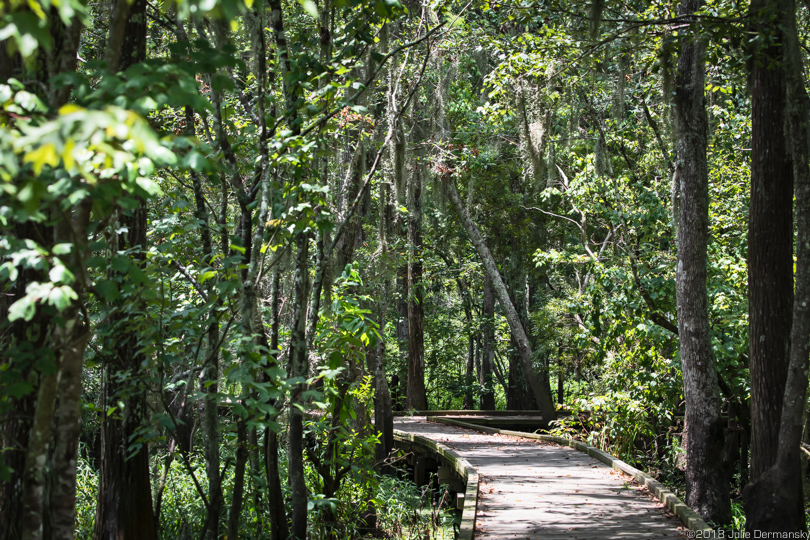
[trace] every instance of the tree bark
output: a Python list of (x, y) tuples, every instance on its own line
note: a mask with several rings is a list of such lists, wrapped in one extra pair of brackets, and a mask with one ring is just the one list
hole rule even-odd
[[(84, 285), (78, 280), (74, 286), (77, 297), (69, 307), (62, 312), (64, 323), (54, 328), (52, 341), (49, 345), (56, 355), (57, 373), (57, 405), (54, 417), (54, 439), (50, 470), (51, 485), (49, 511), (52, 540), (73, 540), (74, 534), (76, 487), (76, 470), (81, 423), (80, 419), (82, 382), (81, 377), (85, 351), (91, 330), (85, 325), (80, 307), (86, 299)], [(91, 204), (89, 196), (74, 209), (72, 223), (53, 228), (55, 243), (72, 241), (71, 235), (66, 229), (72, 228), (76, 237), (87, 238)], [(89, 253), (84, 245), (74, 245), (73, 252), (62, 261), (78, 276), (78, 269)]]
[(460, 198), (454, 183), (451, 178), (446, 178), (447, 190), (452, 203), (459, 215), (466, 231), (481, 259), (485, 270), (493, 285), (494, 293), (500, 304), (516, 342), (524, 371), (533, 395), (538, 404), (542, 416), (547, 422), (556, 419), (556, 411), (549, 392), (543, 386), (533, 370), (533, 364), (532, 353), (527, 335), (516, 309), (509, 297), (508, 292), (499, 272), (496, 264), (477, 227), (470, 217), (468, 212)]
[(746, 492), (747, 531), (765, 530), (769, 523), (759, 520), (754, 485), (775, 462), (778, 450), (779, 427), (790, 351), (790, 335), (793, 301), (793, 167), (785, 135), (786, 107), (786, 77), (783, 68), (783, 34), (778, 28), (780, 11), (784, 9), (784, 0), (755, 0), (751, 5), (754, 34), (768, 37), (754, 44), (751, 75), (752, 87), (752, 125), (751, 180), (748, 243), (749, 326), (752, 432), (750, 473), (753, 484)]
[(294, 539), (305, 540), (307, 525), (307, 505), (308, 499), (303, 458), (304, 452), (303, 413), (299, 407), (303, 406), (304, 380), (308, 373), (308, 354), (306, 340), (306, 308), (309, 295), (309, 279), (308, 262), (309, 240), (305, 232), (300, 232), (296, 240), (297, 246), (294, 303), (291, 336), (290, 360), (288, 367), (288, 375), (298, 381), (292, 385), (289, 412), (288, 459), (288, 469), (292, 499), (292, 513), (291, 534)]
[(428, 409), (425, 384), (424, 339), (422, 324), (424, 316), (422, 282), (423, 265), (421, 257), (422, 239), (421, 165), (414, 162), (414, 169), (408, 180), (407, 194), (408, 204), (408, 265), (407, 280), (408, 302), (408, 373), (406, 395), (406, 407), (410, 409), (423, 410)]
[[(375, 344), (373, 373), (375, 390), (374, 401), (374, 413), (375, 427), (380, 437), (375, 454), (379, 470), (386, 473), (390, 471), (390, 467), (383, 464), (393, 449), (393, 415), (391, 397), (385, 370), (386, 356), (386, 346), (384, 335), (389, 299), (391, 295), (388, 259), (388, 237), (392, 227), (392, 208), (390, 202), (390, 186), (382, 181), (379, 186), (379, 212), (378, 237), (380, 256), (383, 266), (380, 272), (382, 276), (382, 293), (377, 303), (379, 328), (383, 337)], [(389, 96), (389, 123), (394, 123), (388, 128), (394, 130), (400, 120), (392, 115), (391, 108), (396, 109), (394, 97)], [(383, 48), (388, 49), (387, 31), (385, 29)]]
[[(268, 534), (270, 540), (286, 540), (288, 536), (287, 515), (281, 484), (278, 450), (279, 445), (277, 433), (268, 427), (265, 431), (265, 446), (264, 451), (268, 504), (270, 519)], [(279, 341), (280, 319), (279, 315), (281, 287), (280, 278), (281, 270), (277, 268), (272, 273), (271, 288), (270, 351), (276, 359), (279, 352)]]
[[(793, 304), (790, 357), (783, 398), (778, 436), (778, 447), (773, 466), (754, 479), (744, 492), (747, 523), (752, 522), (751, 529), (770, 532), (798, 533), (806, 531), (800, 450), (808, 376), (808, 358), (810, 350), (810, 148), (809, 126), (810, 102), (805, 89), (802, 56), (796, 23), (795, 4), (791, 1), (781, 2), (779, 22), (783, 33), (785, 52), (784, 70), (787, 89), (787, 125), (796, 191), (797, 256), (795, 282), (795, 298)], [(758, 417), (754, 417), (752, 425), (756, 430)]]
[[(144, 539), (157, 538), (157, 525), (153, 515), (148, 452), (146, 443), (133, 452), (129, 449), (138, 431), (146, 421), (147, 411), (146, 396), (139, 380), (145, 359), (139, 350), (136, 332), (129, 327), (133, 312), (141, 312), (144, 307), (136, 288), (132, 297), (123, 300), (112, 315), (114, 336), (114, 342), (110, 348), (114, 353), (105, 360), (103, 399), (103, 407), (105, 411), (123, 400), (125, 407), (114, 414), (101, 414), (101, 440), (102, 454), (99, 472), (99, 485), (94, 536), (95, 540)], [(145, 261), (146, 229), (146, 207), (142, 201), (129, 216), (123, 215), (120, 222), (129, 231), (119, 239), (119, 250), (138, 250), (133, 259), (135, 265), (142, 266)], [(127, 279), (126, 275), (121, 275), (122, 282)]]
[[(153, 511), (148, 452), (148, 446), (143, 444), (133, 452), (129, 450), (136, 434), (146, 421), (147, 411), (146, 397), (143, 388), (126, 388), (135, 385), (142, 372), (145, 359), (138, 349), (136, 332), (125, 327), (132, 311), (141, 312), (144, 307), (137, 290), (133, 297), (123, 301), (112, 318), (123, 332), (116, 331), (116, 342), (113, 346), (114, 355), (106, 361), (104, 391), (105, 409), (123, 399), (126, 403), (125, 409), (117, 413), (122, 416), (121, 422), (114, 416), (103, 414), (101, 429), (102, 455), (99, 473), (98, 503), (94, 532), (95, 540), (157, 539), (157, 525)], [(118, 69), (124, 71), (132, 65), (145, 60), (147, 32), (145, 0), (136, 0), (131, 4), (125, 26)], [(128, 231), (119, 236), (119, 251), (136, 250), (132, 262), (139, 267), (144, 267), (147, 236), (147, 210), (145, 201), (139, 199), (137, 207), (128, 214), (122, 214), (120, 222)], [(121, 398), (122, 391), (129, 397)], [(126, 282), (127, 278), (124, 274), (121, 281)]]
[[(686, 406), (686, 424), (690, 433), (686, 445), (686, 503), (705, 519), (723, 524), (731, 522), (730, 494), (725, 461), (721, 459), (725, 446), (725, 427), (720, 415), (721, 402), (710, 332), (707, 286), (707, 250), (709, 231), (709, 202), (707, 148), (708, 130), (704, 91), (705, 81), (705, 44), (693, 22), (693, 31), (686, 33), (682, 46), (676, 80), (675, 105), (678, 135), (678, 176), (680, 180), (680, 213), (678, 239), (677, 290), (678, 324)], [(701, 1), (685, 0), (681, 7), (681, 15), (693, 14), (700, 6)]]
[(494, 314), (495, 300), (492, 285), (492, 281), (486, 273), (483, 280), (482, 295), (482, 349), (481, 372), (481, 381), (482, 391), (480, 401), (480, 406), (481, 410), (495, 410), (495, 405), (494, 392), (492, 376), (492, 368), (494, 360), (495, 337), (494, 328)]
[(236, 458), (234, 476), (234, 482), (232, 490), (232, 498), (229, 512), (228, 527), (228, 538), (236, 539), (240, 537), (239, 531), (243, 498), (244, 494), (244, 483), (245, 471), (248, 459), (247, 438), (247, 431), (244, 420), (240, 418), (237, 421), (237, 439)]

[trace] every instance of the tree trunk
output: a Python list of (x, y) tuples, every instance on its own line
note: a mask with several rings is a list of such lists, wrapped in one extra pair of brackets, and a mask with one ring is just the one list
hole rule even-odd
[(56, 540), (72, 540), (74, 536), (76, 477), (76, 468), (78, 452), (78, 441), (81, 428), (80, 421), (81, 379), (85, 348), (90, 336), (88, 328), (84, 327), (78, 314), (78, 303), (82, 301), (81, 296), (76, 302), (75, 311), (64, 327), (58, 327), (55, 332), (54, 350), (60, 351), (57, 395), (59, 396), (54, 420), (55, 424), (54, 448), (51, 469), (52, 482), (50, 497), (51, 539)]
[[(79, 278), (72, 287), (78, 297), (58, 314), (59, 324), (38, 309), (32, 320), (12, 322), (10, 330), (4, 324), (1, 346), (4, 353), (1, 365), (25, 380), (39, 379), (34, 390), (43, 401), (37, 401), (31, 393), (20, 397), (4, 396), (3, 411), (8, 411), (0, 420), (3, 466), (12, 468), (7, 479), (0, 482), (0, 538), (6, 539), (51, 537), (58, 540), (71, 538), (75, 498), (76, 464), (80, 426), (81, 369), (89, 332), (79, 308), (85, 300), (85, 283)], [(72, 254), (61, 257), (63, 264), (80, 277), (81, 260), (89, 254), (80, 239), (86, 238), (91, 204), (88, 196), (74, 206), (71, 217), (48, 218), (49, 225), (18, 223), (11, 232), (19, 239), (28, 239), (30, 232), (35, 242), (46, 250), (58, 243), (72, 243)], [(47, 66), (34, 74), (35, 79), (50, 79), (44, 88), (51, 110), (57, 110), (67, 102), (71, 87), (62, 82), (56, 83), (53, 77), (76, 69), (78, 47), (83, 26), (75, 17), (68, 27), (55, 15), (53, 7), (49, 30), (54, 42), (40, 62)], [(7, 292), (20, 294), (28, 285), (38, 279), (37, 272), (25, 269)], [(43, 362), (34, 368), (26, 357), (42, 347), (53, 354), (39, 358)], [(13, 54), (12, 64), (1, 69), (9, 69), (19, 64), (19, 57)], [(14, 362), (20, 351), (24, 355), (22, 362)], [(4, 300), (2, 316), (8, 316)], [(10, 333), (11, 344), (5, 340)]]
[[(386, 375), (385, 366), (386, 357), (385, 328), (389, 299), (391, 295), (390, 287), (389, 266), (384, 262), (381, 271), (383, 278), (382, 293), (377, 303), (379, 328), (383, 337), (376, 342), (374, 355), (375, 363), (373, 372), (375, 393), (374, 398), (374, 417), (376, 430), (380, 437), (375, 454), (379, 470), (386, 473), (390, 471), (390, 467), (381, 465), (393, 449), (393, 416), (391, 396)], [(390, 188), (387, 183), (381, 182), (379, 188), (379, 212), (378, 237), (381, 261), (388, 261), (388, 237), (393, 225), (392, 212), (392, 207), (390, 203)], [(387, 30), (384, 34), (384, 49), (388, 49), (387, 36)], [(389, 103), (389, 109), (396, 106)], [(396, 124), (389, 128), (395, 129)], [(392, 121), (398, 123), (397, 118)], [(389, 110), (389, 123), (391, 115)]]
[[(269, 428), (265, 430), (265, 469), (269, 514), (269, 540), (287, 540), (288, 536), (287, 515), (281, 484), (278, 451), (278, 434)], [(280, 319), (279, 314), (281, 289), (280, 278), (281, 270), (277, 268), (272, 273), (271, 288), (270, 350), (276, 359), (279, 352), (279, 341)]]
[[(805, 89), (801, 50), (797, 31), (794, 2), (787, 1), (780, 4), (782, 11), (777, 22), (782, 30), (785, 46), (784, 70), (787, 89), (787, 123), (794, 176), (796, 184), (797, 234), (796, 288), (792, 314), (792, 328), (790, 358), (781, 410), (778, 438), (778, 447), (773, 466), (754, 479), (744, 492), (747, 523), (752, 522), (751, 529), (770, 532), (797, 533), (806, 531), (800, 449), (808, 376), (808, 357), (810, 351), (810, 148), (809, 126), (810, 103)], [(756, 428), (759, 417), (754, 416), (752, 426)]]
[(465, 391), (463, 401), (463, 410), (474, 410), (473, 385), (475, 373), (475, 347), (473, 335), (468, 335), (468, 347), (464, 381)]
[[(694, 32), (687, 33), (682, 47), (676, 79), (675, 105), (678, 135), (678, 176), (680, 180), (680, 213), (678, 239), (677, 288), (678, 323), (686, 407), (686, 424), (689, 430), (686, 452), (686, 503), (705, 519), (724, 524), (731, 522), (730, 494), (725, 461), (719, 458), (725, 453), (724, 424), (720, 416), (721, 402), (710, 335), (707, 288), (707, 249), (709, 229), (709, 203), (707, 149), (707, 121), (704, 92), (705, 80), (705, 44), (693, 23)], [(685, 0), (681, 7), (681, 15), (693, 14), (701, 6), (698, 0)]]
[(406, 395), (406, 405), (408, 409), (424, 410), (428, 408), (424, 378), (425, 374), (423, 324), (422, 258), (422, 237), (421, 166), (414, 162), (414, 169), (408, 180), (407, 196), (408, 200), (408, 265), (407, 280), (408, 302), (408, 373)]
[(532, 353), (527, 335), (515, 307), (511, 301), (496, 264), (477, 227), (470, 217), (458, 194), (454, 183), (450, 177), (446, 181), (450, 199), (461, 219), (469, 237), (480, 257), (485, 270), (493, 285), (495, 295), (500, 304), (516, 342), (524, 370), (524, 374), (528, 380), (533, 396), (537, 402), (544, 420), (549, 421), (556, 419), (556, 412), (550, 394), (533, 371), (533, 364)]
[(234, 476), (234, 482), (232, 490), (232, 497), (228, 522), (228, 539), (235, 539), (240, 537), (239, 531), (243, 498), (244, 494), (244, 483), (245, 471), (248, 459), (247, 438), (247, 432), (244, 420), (240, 418), (237, 421), (237, 439), (236, 458)]
[[(81, 410), (82, 372), (85, 351), (90, 335), (90, 330), (85, 324), (80, 308), (85, 300), (85, 292), (81, 282), (77, 281), (74, 287), (77, 297), (71, 305), (61, 313), (64, 323), (54, 328), (52, 341), (49, 345), (56, 355), (57, 375), (57, 405), (54, 417), (54, 440), (50, 466), (51, 484), (49, 514), (52, 540), (73, 540), (74, 534), (76, 487), (76, 470), (81, 423), (80, 414)], [(82, 238), (86, 238), (91, 207), (91, 199), (86, 197), (74, 211), (72, 229)], [(81, 265), (88, 255), (88, 250), (82, 245), (74, 245), (73, 250), (63, 261), (77, 276)], [(71, 242), (72, 238), (64, 226), (54, 228), (55, 243)]]
[(265, 471), (267, 483), (268, 505), (270, 511), (269, 526), (268, 532), (270, 540), (287, 540), (289, 535), (287, 523), (287, 518), (280, 477), (280, 470), (278, 452), (278, 437), (277, 433), (268, 428), (265, 432)]
[[(112, 315), (115, 337), (110, 349), (112, 353), (105, 361), (102, 408), (106, 411), (123, 400), (126, 406), (112, 414), (101, 414), (101, 457), (97, 506), (94, 533), (95, 540), (144, 539), (157, 538), (157, 527), (152, 508), (148, 448), (145, 444), (133, 452), (129, 449), (137, 432), (147, 420), (147, 407), (145, 389), (138, 386), (145, 359), (139, 350), (138, 338), (134, 329), (130, 329), (132, 313), (142, 312), (144, 307), (137, 288), (131, 297), (123, 300)], [(146, 208), (142, 200), (129, 216), (123, 215), (119, 223), (129, 231), (119, 239), (119, 251), (137, 249), (133, 263), (141, 267), (145, 261), (146, 229)], [(122, 274), (121, 278), (124, 283), (128, 276)]]
[(528, 383), (524, 368), (522, 364), (518, 345), (514, 337), (515, 336), (511, 336), (508, 357), (509, 364), (508, 369), (508, 377), (507, 410), (533, 410), (537, 408), (536, 402), (527, 383)]
[(287, 375), (298, 380), (291, 389), (289, 414), (288, 455), (288, 469), (292, 500), (292, 524), (291, 534), (294, 539), (305, 540), (307, 527), (307, 507), (308, 499), (303, 458), (304, 450), (303, 413), (298, 407), (303, 405), (304, 378), (308, 375), (308, 353), (306, 343), (306, 308), (309, 295), (309, 276), (308, 263), (309, 241), (306, 233), (300, 232), (296, 240), (297, 245), (294, 304), (291, 333), (290, 357)]
[[(751, 457), (750, 476), (754, 485), (775, 462), (777, 456), (780, 421), (790, 350), (790, 335), (793, 301), (793, 168), (785, 136), (786, 106), (786, 78), (783, 68), (783, 35), (779, 28), (779, 12), (784, 8), (784, 0), (755, 0), (751, 6), (754, 33), (768, 38), (754, 44), (751, 79), (752, 83), (752, 126), (751, 181), (748, 244), (749, 329), (751, 390)], [(767, 530), (768, 523), (759, 519), (761, 514), (756, 507), (756, 489), (746, 489), (746, 531)]]
[(480, 401), (480, 406), (481, 410), (494, 410), (495, 406), (494, 391), (492, 377), (492, 368), (494, 360), (495, 337), (494, 330), (494, 311), (495, 301), (491, 280), (485, 272), (483, 283), (482, 292), (482, 349), (481, 372), (481, 381), (482, 391)]
[[(129, 449), (135, 435), (146, 421), (147, 411), (146, 395), (143, 388), (130, 388), (139, 378), (145, 359), (138, 349), (136, 330), (123, 327), (121, 333), (116, 332), (116, 343), (112, 348), (115, 352), (106, 362), (104, 389), (104, 410), (123, 399), (127, 402), (125, 409), (117, 414), (124, 416), (120, 422), (115, 416), (103, 414), (101, 426), (102, 454), (99, 472), (98, 502), (94, 531), (95, 540), (157, 539), (158, 528), (153, 511), (149, 464), (148, 445), (141, 445), (133, 454)], [(135, 0), (130, 6), (124, 29), (119, 65), (121, 72), (146, 59), (147, 22), (145, 0)], [(121, 215), (121, 223), (128, 231), (119, 236), (119, 251), (136, 249), (133, 264), (140, 267), (144, 266), (147, 237), (147, 210), (145, 201), (140, 200), (130, 215)], [(128, 313), (143, 311), (144, 307), (136, 288), (135, 297), (124, 301), (112, 318), (118, 324), (127, 324)], [(129, 398), (121, 398), (122, 391)], [(125, 275), (121, 279), (125, 283), (127, 279)]]

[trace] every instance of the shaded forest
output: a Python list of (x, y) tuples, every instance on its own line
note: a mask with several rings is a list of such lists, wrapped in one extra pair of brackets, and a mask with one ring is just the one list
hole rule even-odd
[(547, 423), (547, 432), (596, 445), (658, 478), (719, 531), (806, 532), (810, 439), (807, 399), (810, 335), (810, 111), (806, 64), (810, 56), (810, 5), (787, 0), (646, 2), (496, 0), (9, 0), (0, 8), (0, 539), (234, 539), (440, 538), (452, 532), (452, 514), (403, 476), (393, 442), (393, 415), (431, 409), (536, 411)]

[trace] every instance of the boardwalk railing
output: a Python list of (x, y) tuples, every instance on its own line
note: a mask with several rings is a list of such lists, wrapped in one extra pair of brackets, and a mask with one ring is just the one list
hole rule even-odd
[(475, 521), (477, 506), (479, 482), (479, 476), (477, 470), (472, 467), (468, 461), (445, 445), (415, 434), (394, 430), (394, 440), (396, 446), (409, 450), (414, 446), (419, 447), (422, 451), (436, 455), (456, 472), (465, 482), (465, 492), (458, 540), (472, 540), (474, 536)]

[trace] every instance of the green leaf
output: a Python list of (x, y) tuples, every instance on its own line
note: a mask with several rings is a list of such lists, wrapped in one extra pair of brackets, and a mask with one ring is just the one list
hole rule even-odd
[(31, 320), (35, 313), (35, 298), (27, 295), (15, 302), (9, 307), (8, 316), (8, 320), (11, 322), (22, 318), (26, 322)]
[(75, 280), (75, 276), (64, 265), (58, 264), (51, 269), (49, 273), (49, 277), (52, 282), (57, 283), (70, 284)]
[(77, 293), (70, 287), (66, 285), (61, 285), (63, 286), (53, 288), (49, 293), (47, 300), (49, 304), (54, 306), (61, 312), (70, 306), (71, 300), (79, 299)]
[(74, 244), (68, 243), (61, 243), (55, 245), (52, 249), (52, 253), (55, 255), (65, 255), (69, 254), (72, 250)]
[(98, 295), (102, 297), (102, 299), (108, 302), (114, 302), (119, 296), (118, 286), (116, 282), (112, 280), (104, 279), (97, 282), (95, 286), (95, 289)]
[(299, 3), (306, 13), (307, 13), (312, 17), (317, 20), (318, 18), (318, 11), (315, 2), (312, 0), (298, 0)]
[(120, 273), (124, 273), (131, 267), (131, 262), (129, 258), (123, 255), (117, 255), (112, 258), (111, 263), (112, 269), (116, 272)]

